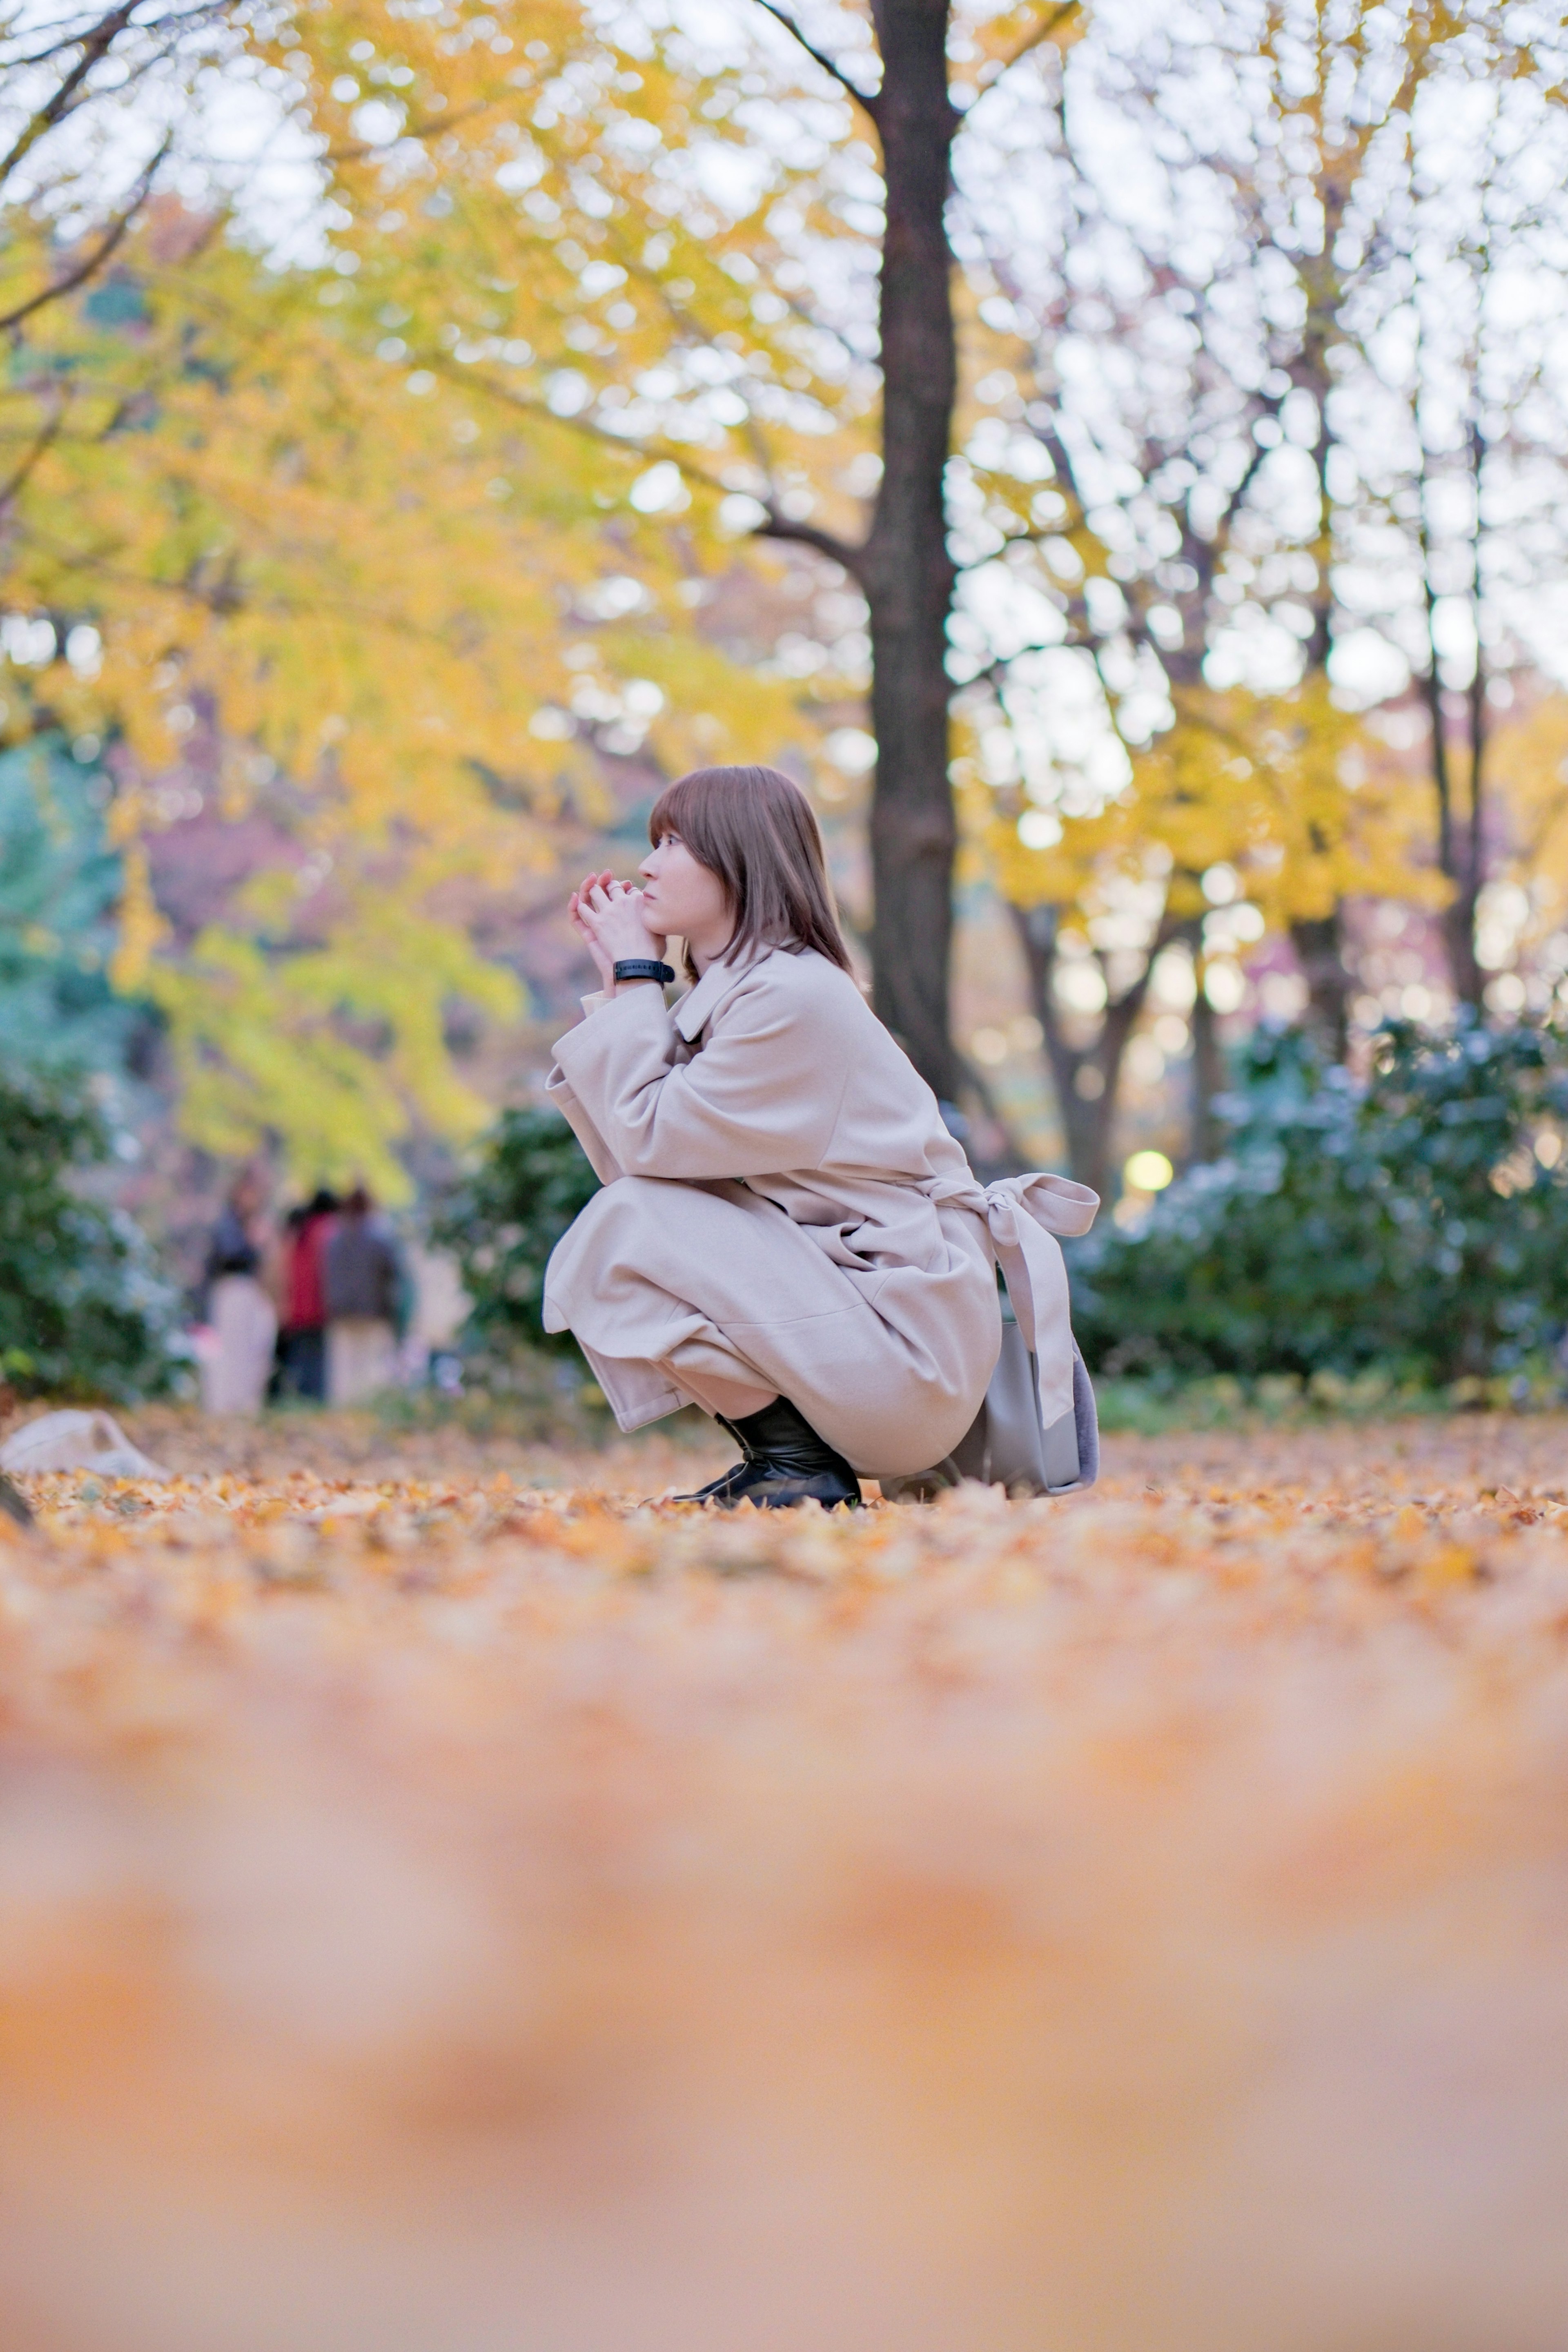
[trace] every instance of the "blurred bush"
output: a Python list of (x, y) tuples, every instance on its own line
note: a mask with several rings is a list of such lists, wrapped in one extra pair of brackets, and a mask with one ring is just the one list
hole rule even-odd
[(1496, 1030), (1466, 1014), (1444, 1035), (1394, 1022), (1377, 1034), (1365, 1085), (1321, 1064), (1300, 1034), (1260, 1029), (1241, 1052), (1237, 1089), (1218, 1106), (1230, 1136), (1225, 1157), (1186, 1172), (1131, 1227), (1110, 1224), (1070, 1249), (1075, 1327), (1090, 1366), (1113, 1376), (1295, 1375), (1317, 1391), (1379, 1366), (1392, 1384), (1427, 1389), (1460, 1381), (1492, 1402), (1499, 1380), (1530, 1391), (1568, 1324), (1568, 1035), (1552, 1021)]
[(89, 1172), (112, 1157), (108, 1125), (79, 1080), (8, 1065), (0, 1067), (0, 1369), (7, 1384), (22, 1392), (122, 1401), (168, 1389), (175, 1370), (176, 1293), (156, 1275), (147, 1244), (129, 1218), (94, 1202), (81, 1189)]
[(103, 1070), (121, 1074), (143, 1066), (157, 1033), (158, 1016), (147, 1003), (117, 992), (110, 978), (126, 878), (121, 851), (110, 840), (106, 815), (111, 782), (98, 761), (83, 764), (53, 735), (0, 751), (0, 1034), (10, 1056), (34, 1066), (60, 1070)]
[(485, 1142), (476, 1170), (448, 1193), (432, 1223), (432, 1240), (456, 1259), (473, 1308), (462, 1337), (465, 1355), (490, 1385), (508, 1386), (507, 1370), (520, 1377), (530, 1357), (542, 1350), (581, 1366), (570, 1333), (546, 1334), (541, 1319), (545, 1266), (553, 1246), (600, 1185), (569, 1124), (552, 1109), (530, 1107), (506, 1111)]

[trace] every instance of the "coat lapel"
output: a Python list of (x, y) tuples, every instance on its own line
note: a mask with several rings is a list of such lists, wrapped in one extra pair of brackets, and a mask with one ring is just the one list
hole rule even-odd
[(693, 1044), (703, 1030), (707, 1027), (742, 982), (758, 967), (755, 961), (736, 969), (721, 959), (709, 966), (697, 982), (675, 1003), (673, 1016), (677, 1031), (687, 1044)]

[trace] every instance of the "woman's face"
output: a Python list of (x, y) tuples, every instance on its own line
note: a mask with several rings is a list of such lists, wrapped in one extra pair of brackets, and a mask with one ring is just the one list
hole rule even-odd
[(719, 877), (700, 863), (677, 835), (666, 833), (641, 865), (645, 914), (650, 929), (662, 936), (679, 936), (697, 952), (717, 954), (727, 945), (734, 927), (734, 912)]

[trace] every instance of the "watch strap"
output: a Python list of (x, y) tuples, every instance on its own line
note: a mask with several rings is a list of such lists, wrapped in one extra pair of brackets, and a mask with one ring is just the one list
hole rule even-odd
[(673, 983), (676, 976), (673, 969), (660, 961), (650, 959), (623, 959), (615, 961), (612, 970), (613, 982), (619, 983), (624, 981), (655, 981), (662, 984)]

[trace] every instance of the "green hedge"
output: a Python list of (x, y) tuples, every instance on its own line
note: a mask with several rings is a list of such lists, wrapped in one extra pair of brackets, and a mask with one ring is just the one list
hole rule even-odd
[(111, 1156), (107, 1124), (78, 1081), (12, 1066), (0, 1066), (0, 1372), (12, 1386), (27, 1392), (123, 1402), (167, 1388), (175, 1369), (176, 1294), (157, 1276), (146, 1243), (130, 1219), (83, 1197), (82, 1177)]
[(545, 1266), (553, 1246), (600, 1186), (565, 1118), (549, 1108), (528, 1108), (506, 1111), (487, 1139), (475, 1171), (448, 1194), (431, 1228), (434, 1244), (455, 1256), (472, 1307), (463, 1343), (479, 1369), (497, 1370), (517, 1356), (540, 1349), (570, 1357), (577, 1353), (570, 1333), (546, 1335), (541, 1318)]
[(1374, 1039), (1372, 1069), (1364, 1087), (1320, 1065), (1300, 1034), (1261, 1030), (1242, 1051), (1237, 1090), (1219, 1106), (1230, 1133), (1226, 1157), (1186, 1173), (1129, 1229), (1111, 1223), (1069, 1250), (1076, 1330), (1092, 1368), (1113, 1374), (1354, 1374), (1375, 1364), (1417, 1384), (1495, 1379), (1540, 1363), (1568, 1328), (1568, 1038), (1555, 1021), (1495, 1030), (1466, 1015), (1444, 1035), (1391, 1023)]
[[(1389, 1381), (1419, 1389), (1538, 1375), (1568, 1330), (1568, 1034), (1554, 1022), (1497, 1030), (1465, 1017), (1446, 1035), (1393, 1023), (1377, 1034), (1364, 1086), (1319, 1064), (1302, 1035), (1264, 1028), (1241, 1050), (1236, 1088), (1219, 1106), (1230, 1135), (1225, 1158), (1184, 1174), (1131, 1229), (1106, 1219), (1085, 1242), (1068, 1244), (1076, 1329), (1092, 1370), (1115, 1377), (1296, 1376), (1327, 1395), (1332, 1376), (1352, 1380), (1374, 1368)], [(545, 1335), (540, 1318), (545, 1264), (556, 1242), (598, 1187), (570, 1127), (552, 1110), (530, 1108), (504, 1114), (472, 1175), (450, 1194), (434, 1226), (435, 1242), (456, 1255), (474, 1307), (464, 1343), (483, 1375), (540, 1349), (572, 1357), (570, 1335)]]

